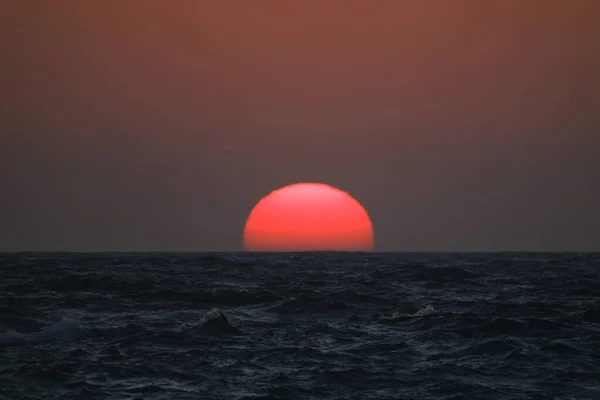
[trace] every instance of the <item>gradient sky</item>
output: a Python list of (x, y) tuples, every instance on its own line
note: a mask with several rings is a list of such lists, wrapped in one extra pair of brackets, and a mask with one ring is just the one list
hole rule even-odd
[(0, 250), (241, 250), (244, 222), (256, 202), (273, 189), (299, 181), (323, 182), (347, 191), (366, 207), (374, 224), (377, 251), (600, 250), (600, 2), (596, 0), (421, 1), (371, 0), (266, 1), (36, 1), (12, 0), (0, 4)]

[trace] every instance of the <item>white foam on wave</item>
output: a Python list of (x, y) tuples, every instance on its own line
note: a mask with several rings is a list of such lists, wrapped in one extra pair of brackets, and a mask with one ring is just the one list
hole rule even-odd
[(392, 321), (400, 319), (404, 319), (424, 317), (434, 315), (438, 312), (432, 307), (434, 306), (428, 305), (423, 307), (414, 313), (410, 314), (399, 313), (395, 313), (390, 316), (385, 316), (381, 319), (385, 320)]
[(14, 331), (9, 331), (3, 334), (0, 334), (0, 344), (34, 344), (52, 342), (58, 342), (72, 340), (78, 337), (82, 334), (82, 329), (76, 322), (68, 319), (63, 319), (38, 332), (32, 333), (22, 333)]
[(411, 317), (420, 317), (432, 315), (436, 314), (436, 310), (431, 305), (427, 305), (416, 312), (412, 314), (408, 315)]

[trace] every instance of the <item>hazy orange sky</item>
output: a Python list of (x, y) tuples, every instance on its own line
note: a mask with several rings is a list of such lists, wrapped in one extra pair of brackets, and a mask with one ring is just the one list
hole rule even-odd
[(0, 4), (0, 184), (0, 250), (241, 250), (244, 222), (255, 203), (273, 189), (299, 181), (325, 182), (348, 192), (363, 204), (373, 220), (376, 250), (600, 250), (600, 2), (595, 0), (495, 1), (348, 1), (30, 1), (12, 0)]

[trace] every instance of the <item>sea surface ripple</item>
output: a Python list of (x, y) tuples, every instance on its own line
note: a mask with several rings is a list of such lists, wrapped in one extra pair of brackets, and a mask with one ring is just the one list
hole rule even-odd
[(466, 254), (418, 253), (230, 253), (0, 253), (0, 399), (515, 399), (600, 399), (600, 253), (470, 253)]

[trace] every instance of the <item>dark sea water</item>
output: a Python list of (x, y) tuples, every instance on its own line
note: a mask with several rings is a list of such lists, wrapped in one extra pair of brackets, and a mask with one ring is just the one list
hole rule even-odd
[(0, 254), (0, 399), (600, 399), (600, 254), (376, 254), (332, 253), (277, 254), (50, 254)]

